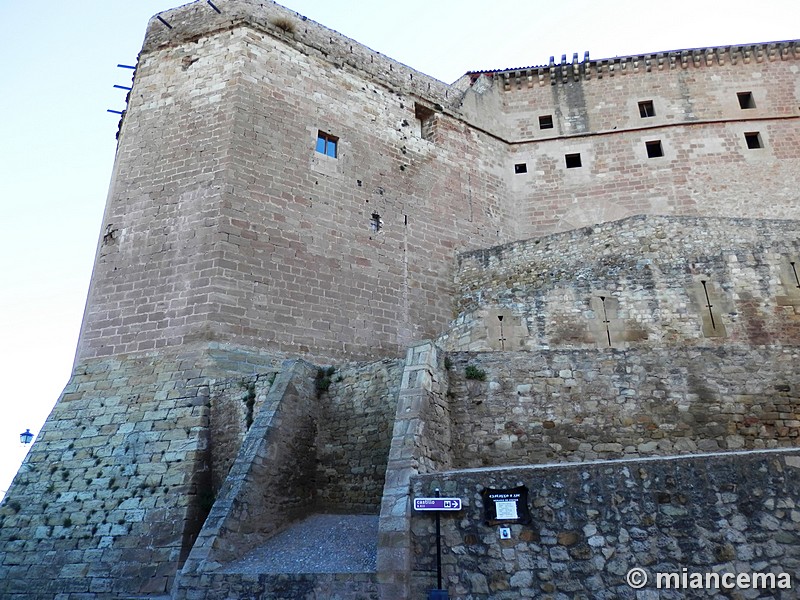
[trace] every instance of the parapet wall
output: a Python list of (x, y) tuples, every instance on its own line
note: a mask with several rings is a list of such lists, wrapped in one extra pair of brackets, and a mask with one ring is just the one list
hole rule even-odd
[[(774, 589), (746, 590), (744, 597), (794, 599), (800, 575), (800, 529), (795, 508), (800, 488), (800, 453), (773, 451), (765, 452), (555, 465), (501, 469), (477, 469), (422, 475), (412, 478), (412, 496), (431, 496), (434, 488), (440, 488), (443, 496), (462, 498), (463, 511), (442, 514), (443, 579), (451, 598), (506, 600), (545, 597), (586, 597), (598, 600), (610, 600), (646, 597), (685, 598), (706, 597), (701, 587), (656, 590), (655, 573), (742, 573), (773, 573)], [(432, 513), (416, 513), (412, 515), (413, 581), (410, 598), (423, 597), (436, 583), (436, 545)], [(487, 487), (505, 489), (527, 486), (531, 524), (509, 524), (510, 539), (500, 539), (498, 527), (486, 524), (481, 492)], [(651, 583), (638, 592), (626, 584), (626, 573), (636, 567), (645, 569)]]
[(460, 255), (456, 277), (458, 317), (443, 339), (448, 350), (535, 350), (551, 348), (635, 348), (639, 347), (747, 345), (797, 345), (800, 341), (800, 284), (797, 277), (800, 263), (800, 237), (796, 221), (641, 216)]

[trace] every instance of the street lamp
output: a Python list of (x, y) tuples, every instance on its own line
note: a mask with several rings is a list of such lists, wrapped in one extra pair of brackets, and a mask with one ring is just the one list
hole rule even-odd
[(30, 430), (26, 428), (26, 431), (20, 434), (20, 441), (21, 443), (26, 445), (31, 443), (33, 439), (34, 435), (30, 432)]

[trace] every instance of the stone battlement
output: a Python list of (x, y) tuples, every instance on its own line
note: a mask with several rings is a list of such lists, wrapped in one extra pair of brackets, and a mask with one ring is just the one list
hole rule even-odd
[(601, 59), (589, 59), (589, 53), (585, 52), (583, 61), (578, 61), (578, 53), (574, 53), (571, 62), (567, 62), (567, 54), (562, 55), (560, 63), (555, 63), (555, 57), (551, 56), (548, 65), (496, 70), (471, 71), (466, 74), (473, 84), (480, 76), (501, 78), (505, 91), (540, 85), (552, 85), (610, 77), (667, 70), (683, 69), (742, 64), (759, 63), (768, 61), (800, 59), (800, 41), (796, 40), (676, 50)]

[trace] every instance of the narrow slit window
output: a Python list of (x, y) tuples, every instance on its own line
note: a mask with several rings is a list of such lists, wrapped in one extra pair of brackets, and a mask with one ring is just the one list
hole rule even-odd
[(383, 227), (383, 221), (379, 213), (376, 212), (371, 214), (371, 223), (370, 221), (371, 230), (376, 233), (381, 231)]
[(552, 115), (543, 115), (539, 117), (539, 129), (553, 129), (553, 119)]
[(642, 101), (638, 103), (639, 110), (641, 118), (647, 118), (655, 116), (655, 112), (654, 108), (653, 101), (650, 100), (646, 101)]
[(737, 93), (738, 101), (741, 109), (752, 109), (756, 108), (756, 107), (752, 92), (741, 92)]
[(746, 142), (748, 149), (758, 149), (763, 148), (762, 140), (759, 132), (748, 132), (744, 134)]
[(522, 174), (527, 173), (527, 164), (525, 163), (519, 163), (514, 165), (515, 174)]
[(663, 148), (660, 140), (655, 140), (646, 142), (646, 147), (648, 158), (655, 158), (664, 156)]
[(338, 154), (338, 144), (339, 138), (323, 132), (319, 130), (316, 147), (316, 151), (320, 153), (333, 158), (337, 158)]
[(571, 154), (566, 154), (565, 156), (566, 168), (570, 169), (573, 168), (578, 168), (582, 167), (581, 157), (580, 153), (575, 153)]

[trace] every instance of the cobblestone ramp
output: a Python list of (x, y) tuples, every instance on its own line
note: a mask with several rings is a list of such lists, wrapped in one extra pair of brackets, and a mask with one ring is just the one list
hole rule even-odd
[(350, 515), (316, 514), (292, 525), (241, 559), (230, 564), (221, 572), (231, 574), (247, 574), (344, 573), (376, 573), (376, 565), (378, 529), (378, 515)]

